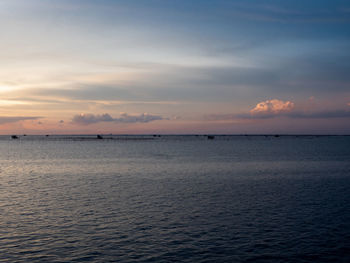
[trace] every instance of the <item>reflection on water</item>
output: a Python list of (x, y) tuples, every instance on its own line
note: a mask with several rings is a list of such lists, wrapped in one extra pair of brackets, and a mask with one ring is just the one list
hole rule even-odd
[(171, 261), (190, 262), (327, 262), (348, 262), (350, 258), (348, 251), (350, 244), (350, 137), (312, 137), (216, 136), (211, 141), (204, 136), (137, 136), (106, 136), (101, 140), (94, 137), (28, 136), (13, 140), (7, 136), (0, 139), (0, 262), (150, 262), (167, 262)]

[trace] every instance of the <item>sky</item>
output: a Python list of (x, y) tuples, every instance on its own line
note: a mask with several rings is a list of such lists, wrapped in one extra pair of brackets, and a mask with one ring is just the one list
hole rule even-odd
[(272, 133), (295, 134), (350, 134), (350, 1), (343, 0), (113, 0), (0, 0), (0, 134), (194, 134), (263, 134)]

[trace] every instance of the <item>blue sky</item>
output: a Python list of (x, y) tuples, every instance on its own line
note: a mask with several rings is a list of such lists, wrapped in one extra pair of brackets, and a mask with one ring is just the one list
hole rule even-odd
[[(146, 1), (32, 0), (5, 0), (0, 2), (0, 30), (1, 34), (0, 53), (0, 133), (24, 132), (29, 133), (152, 133), (156, 132), (169, 133), (350, 133), (349, 115), (350, 105), (350, 1), (186, 1), (150, 0)], [(256, 108), (261, 103), (258, 116)]]

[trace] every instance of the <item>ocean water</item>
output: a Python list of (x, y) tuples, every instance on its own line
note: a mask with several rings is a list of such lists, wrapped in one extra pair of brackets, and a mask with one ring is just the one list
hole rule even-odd
[(102, 140), (84, 136), (22, 136), (16, 140), (0, 135), (0, 262), (350, 262), (350, 136), (216, 136), (213, 141), (204, 136), (107, 136)]

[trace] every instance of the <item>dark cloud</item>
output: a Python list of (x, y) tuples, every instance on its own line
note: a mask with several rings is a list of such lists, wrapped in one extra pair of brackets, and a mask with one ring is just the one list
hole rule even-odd
[(97, 115), (89, 114), (81, 114), (79, 115), (75, 115), (72, 120), (73, 123), (86, 125), (101, 122), (109, 122), (113, 121), (113, 118), (108, 114)]
[(26, 120), (36, 120), (42, 118), (40, 117), (29, 117), (19, 116), (17, 117), (0, 117), (0, 124), (12, 123)]
[(161, 120), (165, 119), (161, 116), (159, 115), (153, 115), (145, 113), (138, 115), (129, 115), (126, 113), (122, 113), (119, 118), (115, 118), (114, 121), (116, 122), (127, 123), (131, 123), (140, 122), (145, 123), (157, 120)]
[(99, 115), (89, 114), (85, 114), (75, 115), (72, 120), (73, 123), (81, 125), (87, 125), (102, 122), (128, 123), (145, 123), (157, 120), (162, 120), (165, 119), (161, 116), (157, 115), (153, 115), (145, 113), (138, 115), (130, 115), (126, 113), (121, 114), (118, 118), (114, 118), (112, 117), (107, 113), (105, 114)]

